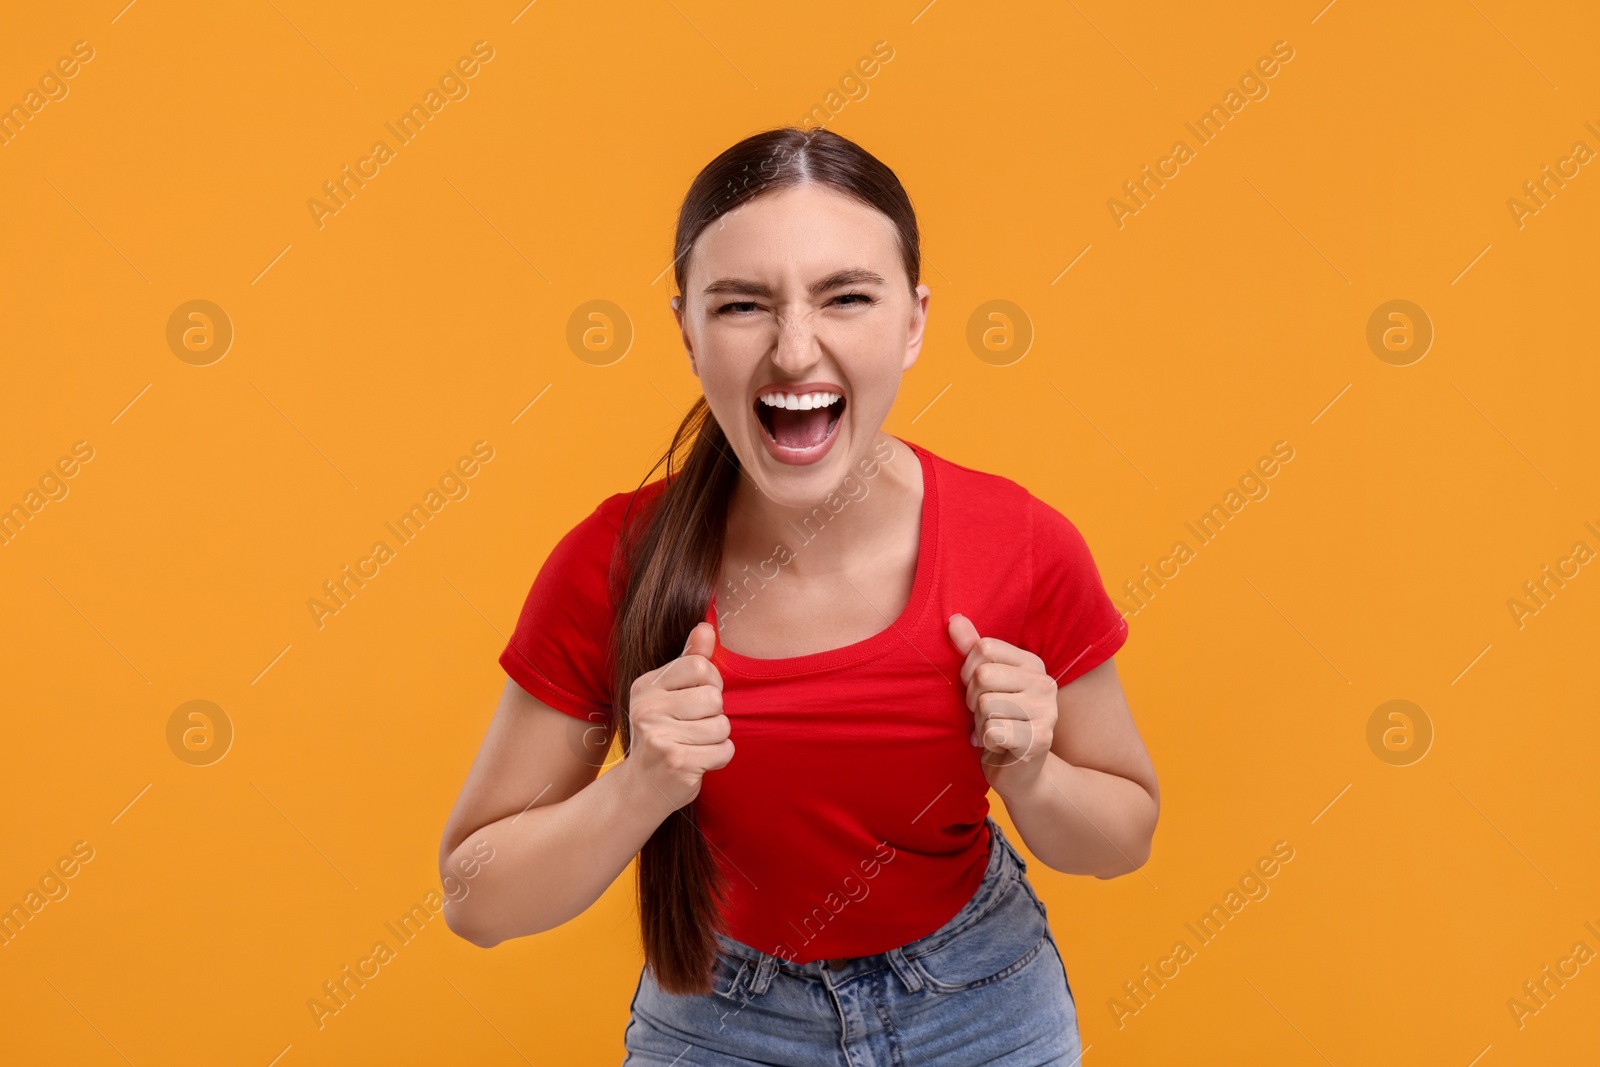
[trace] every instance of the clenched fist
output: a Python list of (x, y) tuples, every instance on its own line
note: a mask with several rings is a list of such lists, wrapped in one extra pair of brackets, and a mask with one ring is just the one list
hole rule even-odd
[(997, 792), (1026, 787), (1039, 776), (1050, 752), (1058, 717), (1057, 686), (1038, 655), (997, 638), (980, 636), (971, 619), (957, 613), (948, 619), (948, 633), (957, 650), (965, 656), (960, 675), (966, 686), (966, 701), (975, 718), (970, 743), (982, 748), (981, 763), (985, 777)]
[(722, 710), (723, 679), (709, 658), (715, 646), (715, 629), (703, 620), (692, 629), (681, 656), (635, 679), (630, 690), (630, 751), (625, 763), (633, 764), (638, 775), (650, 782), (674, 811), (695, 800), (705, 772), (726, 767), (734, 753), (729, 720)]

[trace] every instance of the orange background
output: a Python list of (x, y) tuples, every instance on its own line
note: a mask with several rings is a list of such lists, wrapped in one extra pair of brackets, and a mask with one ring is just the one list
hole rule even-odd
[[(1506, 202), (1600, 127), (1596, 13), (1584, 4), (1250, 4), (1205, 14), (1186, 4), (810, 4), (779, 12), (704, 1), (347, 8), (294, 0), (227, 5), (110, 2), (10, 7), (0, 37), (0, 104), (18, 103), (82, 39), (95, 54), (1, 151), (5, 349), (0, 504), (19, 503), (79, 440), (94, 454), (0, 551), (6, 752), (0, 904), (18, 903), (81, 840), (94, 856), (0, 953), (1, 1060), (20, 1063), (616, 1063), (640, 962), (629, 874), (569, 925), (481, 951), (433, 921), (319, 1030), (306, 1003), (438, 884), (438, 838), (504, 681), (495, 661), (545, 553), (604, 495), (635, 485), (697, 393), (667, 308), (674, 213), (696, 170), (739, 137), (835, 105), (826, 123), (892, 165), (919, 208), (932, 301), (926, 346), (885, 429), (961, 463), (1015, 478), (1080, 525), (1115, 596), (1280, 440), (1295, 458), (1136, 615), (1118, 669), (1161, 779), (1164, 812), (1148, 866), (1110, 883), (1030, 868), (1066, 956), (1090, 1063), (1555, 1064), (1592, 1057), (1600, 966), (1591, 961), (1519, 1027), (1507, 1002), (1582, 942), (1600, 951), (1594, 700), (1600, 569), (1591, 562), (1519, 627), (1507, 603), (1581, 541), (1599, 550), (1594, 289), (1600, 178), (1592, 161), (1520, 228)], [(306, 605), (479, 440), (494, 450), (468, 487), (320, 629)], [(495, 56), (320, 229), (306, 205), (480, 39)], [(1295, 850), (1269, 887), (1120, 1027), (1110, 1005), (1280, 840)], [(1396, 367), (1367, 346), (1368, 317), (1395, 298), (1423, 308), (1436, 334), (1422, 360)], [(223, 308), (235, 335), (223, 359), (197, 367), (168, 347), (168, 318), (196, 298)], [(1199, 148), (1186, 129), (1281, 40), (1295, 52), (1215, 141)], [(212, 701), (235, 732), (224, 759), (194, 767), (167, 740), (175, 708)], [(969, 320), (991, 299), (1016, 304), (1034, 337), (1015, 363), (969, 346)], [(569, 317), (592, 299), (620, 306), (634, 335), (620, 360), (569, 346)], [(1368, 745), (1373, 712), (1396, 698), (1417, 704), (1434, 737), (1419, 761)], [(1183, 137), (1196, 156), (1119, 229), (1106, 202)], [(831, 92), (878, 40), (894, 50), (853, 101)]]

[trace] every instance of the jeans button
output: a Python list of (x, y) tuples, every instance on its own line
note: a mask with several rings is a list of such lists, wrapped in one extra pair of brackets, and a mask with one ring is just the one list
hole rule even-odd
[(841, 958), (827, 961), (828, 968), (836, 971), (844, 968), (847, 961)]

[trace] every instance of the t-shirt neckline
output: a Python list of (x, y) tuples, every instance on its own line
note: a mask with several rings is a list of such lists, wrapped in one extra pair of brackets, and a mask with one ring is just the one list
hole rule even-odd
[(921, 463), (923, 474), (923, 490), (918, 555), (911, 594), (904, 608), (891, 625), (868, 637), (848, 645), (798, 656), (772, 659), (747, 656), (722, 646), (717, 623), (715, 590), (709, 601), (705, 619), (712, 623), (717, 638), (712, 662), (746, 676), (781, 677), (852, 665), (883, 654), (899, 642), (907, 640), (920, 621), (928, 603), (935, 576), (939, 546), (938, 499), (937, 474), (931, 453), (918, 444), (904, 438), (896, 438), (913, 451)]

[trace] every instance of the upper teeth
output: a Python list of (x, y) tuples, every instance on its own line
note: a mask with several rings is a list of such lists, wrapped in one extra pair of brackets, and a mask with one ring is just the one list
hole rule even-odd
[(771, 393), (759, 397), (760, 401), (768, 406), (781, 407), (791, 410), (802, 410), (828, 406), (843, 398), (841, 394), (822, 391), (803, 394)]

